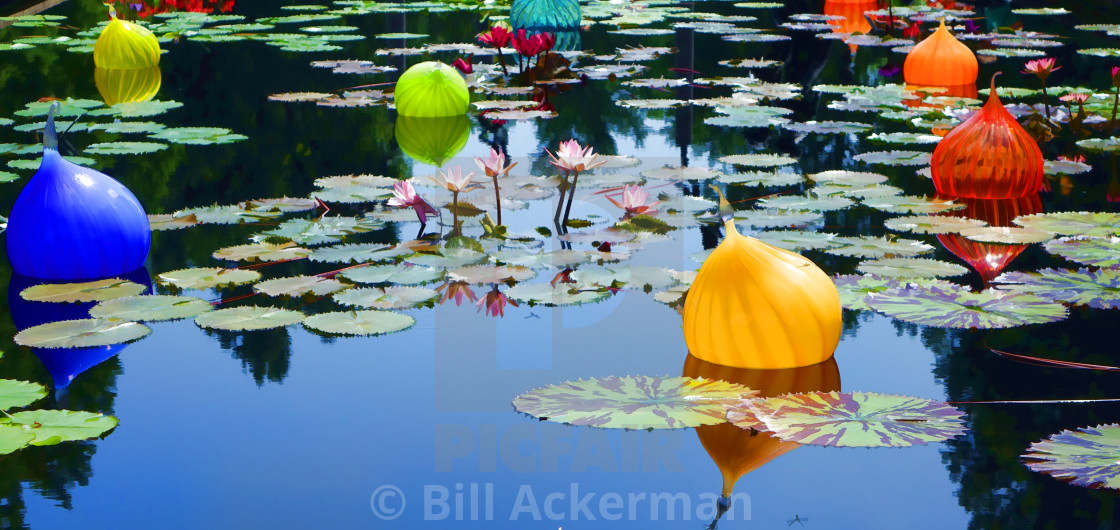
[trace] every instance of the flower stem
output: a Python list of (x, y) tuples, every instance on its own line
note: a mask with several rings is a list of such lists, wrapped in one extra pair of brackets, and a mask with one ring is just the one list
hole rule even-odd
[(559, 188), (560, 193), (556, 212), (554, 216), (554, 221), (559, 227), (559, 220), (565, 204), (565, 195), (567, 191), (567, 171), (564, 171), (561, 177), (562, 179)]
[(573, 174), (573, 178), (568, 198), (567, 205), (564, 216), (563, 220), (563, 224), (567, 226), (570, 213), (574, 197), (579, 172), (574, 170)]
[(1115, 125), (1118, 107), (1118, 103), (1120, 103), (1120, 88), (1116, 88), (1116, 90), (1114, 93), (1114, 98), (1112, 114), (1109, 127), (1110, 129), (1110, 134), (1115, 134)]
[(1042, 82), (1042, 91), (1044, 98), (1045, 112), (1047, 120), (1051, 119), (1050, 118), (1050, 109), (1048, 101), (1048, 94), (1046, 88), (1045, 79)]
[(504, 76), (508, 76), (508, 72), (506, 66), (503, 53), (500, 46), (496, 46), (498, 52), (499, 60)]
[(459, 232), (458, 207), (457, 199), (459, 192), (457, 191), (453, 191), (453, 232), (457, 235), (461, 235)]
[(498, 181), (498, 175), (496, 172), (493, 176), (493, 178), (495, 189), (495, 201), (497, 221), (497, 225), (500, 226), (502, 225), (501, 209), (500, 202), (500, 193)]

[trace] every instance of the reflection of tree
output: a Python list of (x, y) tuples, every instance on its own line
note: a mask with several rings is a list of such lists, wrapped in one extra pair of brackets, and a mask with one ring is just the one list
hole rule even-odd
[(222, 349), (230, 351), (235, 359), (241, 361), (243, 368), (251, 375), (259, 387), (266, 381), (280, 383), (287, 376), (290, 365), (291, 341), (286, 328), (245, 332), (231, 332), (207, 329), (206, 333), (217, 338)]
[[(1115, 493), (1070, 486), (1048, 476), (1032, 472), (1020, 462), (1019, 457), (1031, 443), (1064, 429), (1115, 422), (1120, 418), (1120, 407), (1114, 404), (1018, 405), (975, 404), (961, 406), (967, 411), (971, 429), (968, 435), (948, 441), (942, 458), (955, 482), (959, 483), (958, 500), (973, 516), (969, 528), (1115, 528), (1120, 520)], [(1104, 364), (1116, 364), (1104, 355), (1115, 350), (1100, 331), (1120, 324), (1120, 317), (1113, 313), (1074, 311), (1069, 321), (1046, 325), (1045, 342), (1029, 327), (987, 332), (962, 332), (925, 328), (919, 332), (925, 346), (936, 353), (935, 375), (945, 383), (949, 401), (1109, 398), (1120, 396), (1120, 383), (1113, 374), (1074, 370), (1050, 369), (1007, 361), (988, 351), (989, 347), (1027, 355)]]

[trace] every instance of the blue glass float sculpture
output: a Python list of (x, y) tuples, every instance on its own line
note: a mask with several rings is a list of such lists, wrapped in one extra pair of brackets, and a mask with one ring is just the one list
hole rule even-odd
[(50, 109), (44, 135), (43, 157), (39, 169), (18, 196), (10, 214), (6, 235), (7, 256), (15, 273), (34, 278), (62, 281), (90, 280), (116, 276), (133, 271), (143, 266), (150, 248), (150, 229), (145, 210), (133, 194), (120, 182), (102, 173), (67, 161), (58, 153), (54, 119), (58, 106), (55, 102)]
[(510, 23), (514, 30), (525, 29), (530, 33), (543, 31), (554, 32), (560, 30), (569, 30), (579, 28), (582, 18), (580, 7), (578, 0), (513, 0), (510, 13)]

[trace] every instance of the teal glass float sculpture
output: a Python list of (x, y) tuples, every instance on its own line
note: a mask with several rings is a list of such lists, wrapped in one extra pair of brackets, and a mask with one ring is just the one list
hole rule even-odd
[(553, 32), (568, 30), (573, 30), (579, 27), (582, 19), (579, 0), (513, 0), (510, 13), (510, 23), (514, 30), (523, 29), (530, 33), (546, 31)]
[(398, 79), (394, 93), (396, 107), (398, 114), (405, 116), (429, 118), (463, 115), (467, 112), (470, 100), (470, 95), (465, 80), (459, 72), (449, 65), (436, 61), (425, 61), (412, 66)]
[(123, 184), (102, 173), (67, 161), (58, 153), (54, 119), (59, 104), (53, 103), (44, 132), (43, 156), (39, 169), (17, 197), (11, 212), (6, 233), (7, 256), (15, 273), (30, 277), (47, 280), (70, 281), (98, 279), (121, 275), (142, 267), (148, 255), (150, 244), (150, 230), (146, 213), (138, 200)]

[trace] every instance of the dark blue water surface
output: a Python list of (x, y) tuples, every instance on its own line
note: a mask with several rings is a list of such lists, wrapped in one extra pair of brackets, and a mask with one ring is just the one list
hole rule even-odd
[[(573, 379), (625, 374), (681, 375), (687, 354), (678, 313), (642, 292), (622, 290), (601, 303), (562, 308), (506, 306), (504, 318), (487, 317), (468, 304), (406, 310), (418, 323), (405, 332), (372, 338), (324, 338), (299, 326), (247, 333), (205, 331), (190, 320), (153, 323), (150, 337), (116, 350), (44, 358), (13, 343), (19, 307), (0, 318), (0, 378), (35, 380), (56, 389), (40, 406), (102, 412), (120, 418), (120, 425), (103, 440), (26, 449), (0, 458), (0, 528), (701, 528), (711, 524), (724, 479), (694, 430), (618, 432), (540, 422), (512, 410), (511, 399), (531, 389)], [(349, 109), (266, 101), (274, 92), (323, 91), (392, 80), (391, 76), (340, 76), (307, 63), (323, 59), (367, 59), (403, 67), (427, 58), (374, 56), (375, 49), (407, 43), (372, 39), (373, 34), (403, 31), (433, 35), (427, 42), (468, 42), (484, 27), (476, 13), (418, 13), (346, 17), (368, 37), (337, 52), (291, 54), (257, 42), (164, 44), (162, 99), (182, 101), (185, 107), (155, 119), (169, 125), (226, 127), (250, 139), (224, 146), (177, 146), (148, 156), (99, 157), (99, 168), (130, 186), (151, 214), (266, 197), (307, 196), (317, 177), (361, 173), (403, 177), (433, 173), (434, 168), (410, 161), (393, 141), (394, 113), (383, 106)], [(1059, 405), (963, 404), (971, 431), (949, 442), (902, 449), (798, 448), (741, 477), (720, 528), (1115, 528), (1116, 494), (1076, 487), (1028, 470), (1017, 458), (1031, 443), (1064, 429), (1120, 421), (1120, 408), (1107, 404)], [(906, 324), (871, 312), (846, 312), (844, 337), (834, 356), (842, 390), (908, 395), (954, 402), (1120, 397), (1116, 375), (1021, 365), (994, 355), (988, 348), (1114, 365), (1116, 313), (1073, 308), (1068, 321), (997, 331), (946, 330)], [(604, 153), (638, 157), (646, 169), (677, 164), (711, 167), (719, 156), (756, 152), (793, 154), (806, 174), (831, 169), (870, 170), (851, 159), (855, 153), (886, 148), (846, 135), (797, 136), (777, 129), (730, 129), (703, 124), (711, 109), (641, 111), (617, 106), (614, 99), (668, 96), (610, 81), (594, 81), (551, 98), (559, 117), (485, 130), (473, 115), (470, 141), (454, 162), (467, 168), (493, 144), (504, 145), (526, 173), (551, 176), (544, 150), (574, 137)], [(716, 64), (721, 59), (766, 57), (785, 61), (785, 67), (756, 72), (766, 80), (811, 85), (881, 83), (878, 68), (903, 59), (888, 49), (861, 48), (853, 57), (845, 44), (793, 31), (794, 41), (771, 44), (728, 43), (715, 36), (680, 29), (673, 35), (637, 38), (610, 34), (602, 24), (582, 31), (583, 47), (601, 54), (636, 44), (676, 47), (692, 56), (668, 55), (650, 63), (649, 77), (678, 76), (668, 69), (682, 64), (705, 75), (747, 75)], [(90, 55), (43, 46), (0, 55), (0, 117), (42, 97), (96, 97)], [(1064, 67), (1059, 83), (1107, 87), (1106, 61), (1073, 54), (1077, 47), (1108, 46), (1102, 33), (1073, 32), (1074, 23), (1120, 22), (1120, 12), (1106, 3), (1065, 2), (1075, 15), (1022, 19), (1032, 29), (1076, 37), (1054, 53)], [(154, 234), (148, 273), (222, 264), (209, 255), (218, 248), (245, 243), (258, 226), (201, 226)], [(1093, 171), (1043, 197), (1045, 211), (1116, 210), (1106, 199), (1109, 159), (1091, 155)], [(695, 270), (689, 255), (714, 245), (719, 232), (691, 227), (633, 253), (632, 264)], [(815, 2), (796, 2), (777, 10), (746, 10), (712, 2), (681, 5), (696, 11), (757, 15), (761, 21), (743, 26), (772, 28), (792, 14), (821, 12)], [(882, 233), (883, 213), (861, 207), (825, 217), (829, 230), (846, 235)], [(798, 121), (872, 119), (828, 109), (822, 95), (806, 90), (802, 99), (785, 103)], [(527, 233), (552, 221), (552, 198), (503, 215), (505, 223)], [(73, 0), (48, 11), (72, 17), (67, 23), (84, 29), (102, 19), (98, 2)], [(981, 63), (981, 81), (1001, 69), (1010, 85), (1033, 86), (1034, 80), (1017, 74), (1022, 58)], [(911, 194), (932, 194), (933, 186), (908, 168), (885, 168), (893, 183)], [(619, 212), (602, 199), (575, 204), (572, 217), (611, 220)], [(1017, 259), (1009, 271), (1063, 265), (1035, 245)], [(266, 277), (321, 273), (337, 266), (299, 262), (262, 269)], [(359, 240), (393, 242), (413, 238), (416, 223), (397, 223)], [(240, 1), (234, 12), (251, 18), (284, 14), (271, 2)], [(857, 260), (808, 252), (829, 273), (852, 273)], [(28, 175), (0, 187), (0, 212), (6, 214)], [(66, 29), (0, 29), (1, 41)], [(251, 289), (184, 293), (213, 301), (249, 293)], [(0, 142), (32, 143), (34, 135), (0, 127)], [(1056, 142), (1042, 146), (1048, 159), (1076, 153), (1076, 148)], [(310, 313), (334, 310), (330, 301), (286, 303)], [(938, 246), (936, 258), (961, 263), (930, 236), (916, 236)], [(73, 132), (67, 139), (78, 149), (97, 140)], [(671, 190), (714, 197), (694, 182)], [(729, 95), (728, 88), (696, 89), (696, 97)], [(732, 192), (741, 200), (769, 192), (749, 188)], [(879, 131), (906, 130), (894, 122), (876, 120)], [(9, 270), (0, 270), (0, 294), (7, 293)], [(1006, 5), (978, 8), (1006, 17)], [(340, 207), (343, 214), (362, 214), (364, 207)], [(67, 383), (66, 369), (87, 368)], [(979, 288), (979, 275), (957, 279)], [(543, 248), (561, 248), (555, 236)]]

